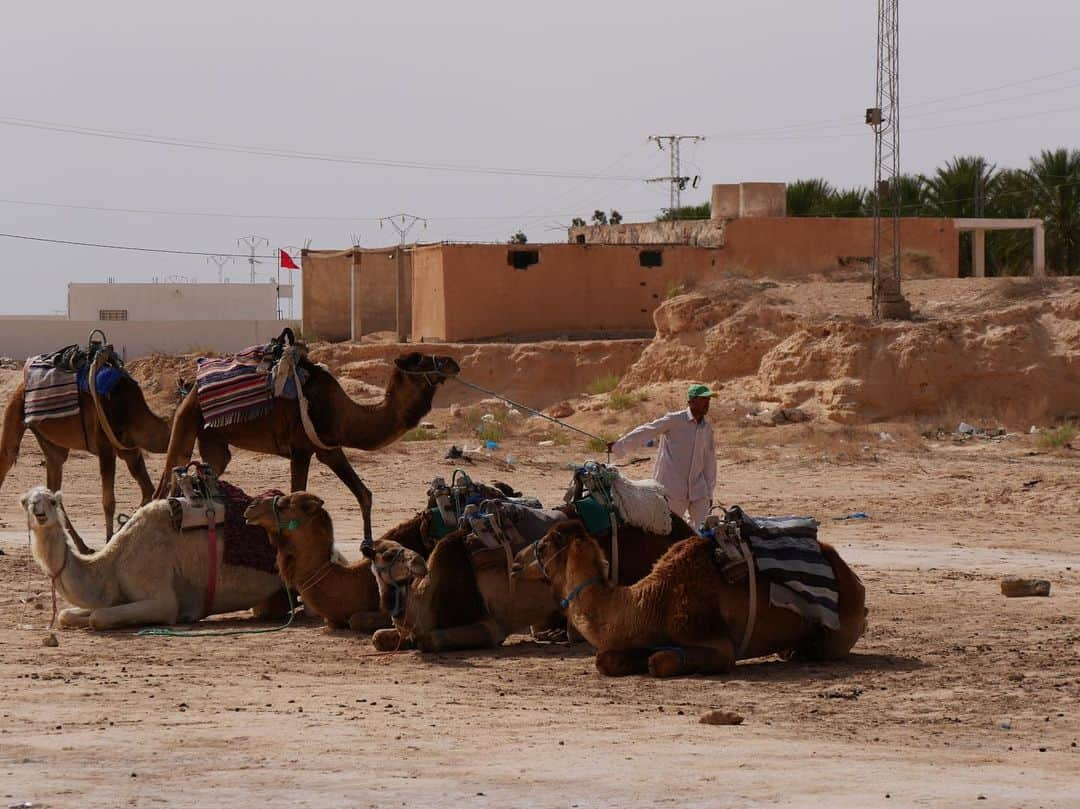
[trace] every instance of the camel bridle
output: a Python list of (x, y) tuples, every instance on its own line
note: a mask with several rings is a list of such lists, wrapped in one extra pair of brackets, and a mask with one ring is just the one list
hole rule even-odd
[(398, 370), (403, 374), (409, 376), (417, 376), (422, 377), (431, 388), (435, 388), (447, 379), (454, 377), (442, 368), (439, 360), (436, 356), (431, 356), (432, 366), (432, 370), (411, 369), (407, 369), (397, 366)]
[(272, 509), (276, 524), (276, 532), (281, 534), (287, 531), (294, 531), (307, 521), (294, 518), (290, 518), (287, 522), (282, 519), (279, 509), (278, 501), (283, 497), (280, 495), (274, 496), (271, 501)]
[(413, 577), (411, 573), (399, 580), (394, 577), (393, 570), (398, 564), (405, 564), (405, 551), (404, 547), (399, 547), (393, 554), (388, 562), (381, 564), (372, 559), (372, 567), (378, 577), (385, 582), (394, 595), (394, 604), (390, 611), (391, 618), (398, 618), (402, 616), (407, 608), (408, 596)]

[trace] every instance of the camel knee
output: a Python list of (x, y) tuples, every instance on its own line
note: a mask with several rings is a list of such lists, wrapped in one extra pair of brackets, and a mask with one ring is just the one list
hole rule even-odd
[(651, 676), (661, 678), (673, 677), (688, 673), (685, 658), (685, 654), (682, 649), (675, 648), (655, 652), (648, 657), (648, 670)]
[(618, 677), (644, 673), (647, 669), (647, 659), (643, 653), (630, 650), (606, 650), (597, 652), (594, 663), (599, 673), (605, 676)]
[(290, 605), (289, 600), (284, 590), (280, 589), (270, 596), (252, 607), (253, 617), (257, 619), (279, 619), (288, 616), (290, 612)]
[(381, 629), (373, 633), (372, 638), (372, 644), (376, 650), (385, 652), (413, 648), (412, 642), (404, 638), (396, 628), (389, 628), (387, 629)]
[(358, 612), (352, 615), (349, 620), (348, 626), (351, 630), (364, 633), (372, 633), (379, 630), (391, 627), (392, 623), (390, 618), (386, 613), (379, 611), (372, 611), (368, 612)]
[(82, 608), (67, 608), (59, 612), (58, 619), (58, 624), (62, 629), (77, 628), (85, 628), (89, 626), (90, 610)]

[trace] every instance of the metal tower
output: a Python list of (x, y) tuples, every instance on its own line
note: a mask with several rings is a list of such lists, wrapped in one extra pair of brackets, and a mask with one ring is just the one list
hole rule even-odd
[(900, 183), (899, 76), (899, 27), (898, 0), (877, 0), (877, 65), (876, 106), (866, 110), (866, 123), (871, 126), (875, 136), (875, 178), (873, 198), (873, 214), (874, 218), (872, 292), (873, 317), (879, 319), (905, 319), (911, 316), (910, 305), (901, 294)]
[(670, 173), (667, 177), (650, 178), (647, 182), (670, 182), (669, 209), (672, 219), (677, 219), (681, 205), (681, 193), (692, 180), (696, 188), (699, 177), (681, 176), (681, 160), (680, 147), (681, 141), (686, 140), (696, 142), (705, 140), (704, 136), (670, 134), (672, 135), (655, 135), (649, 136), (648, 140), (657, 142), (658, 148), (663, 149), (663, 142), (667, 141), (669, 145)]

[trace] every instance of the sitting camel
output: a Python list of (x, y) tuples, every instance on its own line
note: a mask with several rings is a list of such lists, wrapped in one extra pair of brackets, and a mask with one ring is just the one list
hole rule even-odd
[[(0, 444), (0, 486), (17, 461), (22, 438), (28, 426), (40, 445), (46, 461), (46, 486), (53, 491), (59, 491), (62, 485), (63, 466), (71, 450), (83, 450), (97, 456), (101, 478), (106, 540), (112, 537), (116, 504), (114, 491), (116, 460), (120, 456), (140, 488), (143, 504), (149, 502), (155, 492), (142, 452), (164, 453), (169, 446), (169, 422), (155, 415), (149, 408), (138, 382), (124, 374), (108, 396), (99, 397), (100, 411), (96, 408), (91, 393), (79, 391), (79, 414), (42, 420), (27, 426), (24, 415), (25, 380), (15, 389), (5, 409)], [(77, 535), (72, 535), (79, 551), (87, 555), (92, 552)]]
[(188, 623), (209, 615), (254, 608), (257, 618), (280, 614), (282, 583), (279, 576), (252, 568), (223, 563), (224, 545), (218, 542), (218, 576), (209, 610), (206, 604), (209, 582), (208, 532), (204, 529), (178, 532), (169, 502), (157, 500), (139, 508), (104, 548), (86, 557), (69, 547), (58, 513), (62, 502), (61, 493), (54, 493), (42, 486), (29, 490), (21, 499), (33, 532), (32, 555), (58, 592), (75, 607), (60, 612), (60, 626), (105, 629), (152, 624)]
[(312, 455), (331, 469), (347, 486), (359, 502), (363, 516), (365, 541), (371, 541), (371, 494), (348, 461), (342, 447), (374, 450), (392, 443), (417, 424), (430, 410), (439, 385), (459, 373), (459, 366), (451, 357), (426, 355), (414, 351), (396, 359), (383, 400), (376, 404), (359, 404), (350, 399), (331, 372), (303, 357), (298, 367), (308, 375), (302, 389), (310, 405), (310, 417), (315, 436), (305, 428), (298, 400), (275, 397), (269, 412), (249, 420), (212, 428), (206, 427), (196, 387), (186, 397), (175, 414), (164, 471), (155, 496), (164, 497), (171, 480), (171, 470), (188, 462), (198, 439), (201, 457), (220, 477), (231, 459), (230, 446), (290, 459), (292, 492), (305, 490)]
[(245, 520), (266, 530), (277, 552), (277, 566), (286, 584), (299, 593), (305, 607), (320, 615), (329, 626), (368, 632), (391, 625), (389, 615), (380, 611), (378, 587), (372, 575), (370, 560), (364, 558), (353, 564), (346, 563), (334, 550), (333, 523), (320, 498), (307, 492), (295, 492), (286, 496), (268, 496), (256, 499), (244, 513)]
[[(571, 622), (597, 650), (596, 667), (604, 675), (617, 676), (648, 672), (657, 677), (730, 672), (738, 659), (757, 657), (773, 653), (796, 653), (819, 660), (844, 658), (866, 629), (865, 589), (861, 581), (831, 546), (821, 542), (821, 551), (834, 573), (839, 606), (839, 627), (834, 631), (806, 621), (800, 614), (771, 604), (768, 597), (757, 599), (754, 620), (748, 624), (750, 596), (749, 577), (731, 583), (715, 559), (716, 544), (710, 539), (695, 536), (673, 545), (647, 577), (630, 586), (611, 585), (607, 580), (607, 561), (598, 544), (577, 520), (558, 524), (539, 542), (530, 558), (521, 553), (515, 568), (515, 579), (523, 583), (548, 582)], [(767, 593), (769, 580), (756, 572), (756, 592)], [(743, 638), (748, 625), (751, 629), (750, 638)]]
[[(465, 529), (459, 529), (439, 540), (425, 563), (422, 555), (384, 537), (362, 551), (372, 559), (384, 609), (394, 618), (394, 628), (375, 632), (372, 643), (380, 650), (417, 647), (425, 651), (493, 647), (499, 646), (510, 634), (527, 631), (530, 627), (559, 625), (558, 600), (545, 582), (509, 581), (509, 563), (502, 548), (486, 548)], [(628, 583), (647, 573), (653, 559), (657, 558), (674, 542), (692, 534), (686, 523), (672, 514), (671, 535), (657, 536), (631, 525), (618, 529), (624, 550), (618, 580)], [(563, 518), (574, 515), (572, 505), (557, 510)], [(600, 540), (610, 547), (610, 532)]]

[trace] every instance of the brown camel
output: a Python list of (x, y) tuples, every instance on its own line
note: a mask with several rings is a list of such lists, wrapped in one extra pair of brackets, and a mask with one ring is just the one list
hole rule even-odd
[[(494, 647), (500, 645), (508, 635), (538, 626), (551, 627), (562, 623), (557, 614), (557, 600), (548, 587), (535, 582), (521, 582), (510, 588), (506, 560), (501, 550), (485, 554), (482, 563), (463, 528), (440, 539), (425, 563), (421, 553), (403, 547), (388, 536), (361, 550), (373, 560), (384, 607), (394, 615), (395, 628), (377, 631), (372, 641), (379, 650), (417, 647), (425, 651)], [(653, 563), (674, 543), (692, 534), (685, 522), (672, 514), (672, 534), (659, 537), (633, 525), (619, 528), (620, 556), (619, 580), (629, 584), (648, 573)], [(610, 548), (610, 531), (598, 539), (604, 548)], [(519, 556), (526, 559), (532, 553), (529, 545)], [(560, 509), (574, 517), (572, 505)]]
[(321, 616), (329, 626), (369, 632), (391, 625), (389, 616), (379, 610), (379, 593), (369, 560), (365, 558), (353, 564), (343, 563), (335, 558), (333, 526), (330, 516), (323, 508), (323, 501), (315, 495), (301, 491), (285, 496), (269, 496), (256, 499), (245, 512), (245, 520), (266, 530), (271, 542), (276, 549), (278, 570), (288, 586), (299, 593), (305, 607)]
[[(617, 676), (647, 672), (659, 677), (698, 673), (707, 674), (728, 672), (735, 666), (738, 646), (743, 643), (749, 609), (749, 578), (731, 583), (716, 562), (714, 541), (695, 536), (673, 545), (644, 579), (628, 587), (607, 583), (607, 561), (596, 540), (588, 535), (578, 520), (558, 524), (538, 543), (531, 559), (518, 558), (514, 576), (523, 582), (548, 581), (577, 630), (597, 649), (596, 666), (604, 675)], [(832, 547), (821, 542), (821, 549), (834, 572), (839, 601), (839, 629), (831, 630), (809, 623), (792, 611), (772, 605), (767, 595), (758, 598), (751, 635), (741, 658), (752, 658), (774, 653), (791, 653), (822, 660), (844, 658), (866, 629), (865, 591), (862, 583)], [(768, 594), (768, 579), (757, 573), (757, 592)]]
[(331, 372), (303, 358), (298, 365), (309, 375), (303, 389), (309, 403), (311, 421), (321, 448), (311, 441), (303, 425), (299, 403), (296, 399), (275, 398), (269, 413), (248, 421), (217, 428), (206, 428), (195, 388), (187, 395), (175, 414), (164, 472), (155, 496), (164, 497), (171, 479), (171, 469), (189, 462), (197, 439), (202, 459), (220, 476), (231, 460), (230, 446), (290, 459), (292, 492), (305, 490), (312, 455), (335, 473), (359, 501), (363, 517), (365, 541), (371, 542), (371, 493), (349, 464), (342, 447), (371, 450), (386, 446), (417, 425), (430, 410), (438, 386), (461, 370), (453, 358), (412, 353), (397, 358), (383, 400), (376, 404), (359, 404), (350, 399)]
[[(122, 446), (118, 447), (112, 443), (99, 419), (95, 405), (89, 393), (79, 392), (80, 413), (76, 415), (39, 421), (29, 426), (41, 448), (46, 460), (46, 487), (53, 491), (61, 490), (63, 466), (71, 450), (86, 451), (98, 457), (107, 540), (112, 537), (116, 504), (114, 491), (116, 462), (118, 456), (123, 460), (141, 490), (143, 506), (153, 498), (154, 487), (147, 470), (142, 451), (165, 453), (169, 442), (169, 424), (150, 410), (137, 382), (125, 375), (116, 384), (109, 396), (101, 398), (101, 405), (113, 433)], [(22, 438), (28, 426), (24, 418), (25, 383), (21, 382), (12, 395), (5, 410), (0, 445), (0, 487), (17, 460)], [(93, 552), (79, 539), (73, 536), (80, 551), (85, 554)]]

